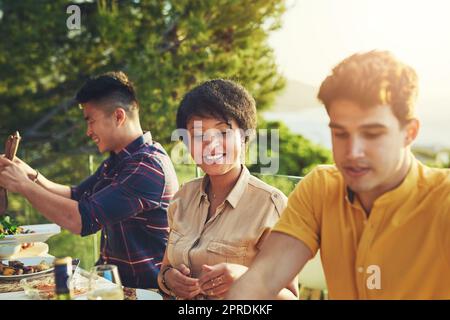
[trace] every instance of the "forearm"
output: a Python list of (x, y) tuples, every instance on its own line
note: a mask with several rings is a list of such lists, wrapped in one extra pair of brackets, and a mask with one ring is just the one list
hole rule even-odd
[[(71, 197), (71, 191), (69, 186), (64, 185), (56, 183), (48, 179), (40, 173), (38, 173), (37, 179), (35, 182), (48, 191), (56, 195), (62, 196), (62, 197), (70, 199)], [(36, 176), (36, 174), (33, 178), (33, 181)]]
[(72, 233), (79, 234), (81, 233), (81, 217), (78, 208), (78, 202), (52, 192), (39, 186), (31, 181), (24, 181), (21, 185), (19, 191), (31, 204), (37, 210), (45, 217), (49, 220), (72, 232)]
[(271, 279), (269, 275), (268, 277), (260, 276), (250, 271), (238, 279), (230, 290), (227, 297), (229, 299), (242, 299), (242, 298), (250, 300), (294, 300), (298, 299), (297, 295), (294, 292), (287, 288), (284, 288), (278, 291), (278, 294), (276, 288), (271, 287)]
[[(297, 296), (292, 291), (287, 288), (283, 288), (278, 294), (278, 295), (274, 296), (274, 299), (281, 300), (293, 300), (297, 299)], [(233, 270), (235, 281), (236, 281), (240, 278), (248, 271), (248, 267), (247, 267), (240, 265), (233, 264)]]
[(262, 249), (256, 257), (250, 268), (232, 287), (227, 296), (228, 299), (233, 299), (272, 300), (278, 298), (289, 298), (290, 294), (286, 290), (290, 291), (294, 297), (298, 292), (296, 277), (303, 267), (306, 262), (312, 257), (311, 252), (307, 246), (301, 241), (288, 235), (276, 232), (272, 232), (268, 239), (264, 243)]
[[(230, 289), (227, 295), (227, 299), (235, 300), (237, 299), (260, 300), (273, 300), (277, 298), (276, 293), (271, 295), (269, 294), (269, 290), (266, 285), (270, 279), (266, 279), (260, 274), (253, 272), (253, 269), (250, 270), (244, 274), (235, 281), (233, 285)], [(282, 292), (279, 293), (282, 294)]]
[(277, 300), (298, 300), (298, 296), (295, 294), (290, 290), (286, 288), (283, 288), (276, 297)]

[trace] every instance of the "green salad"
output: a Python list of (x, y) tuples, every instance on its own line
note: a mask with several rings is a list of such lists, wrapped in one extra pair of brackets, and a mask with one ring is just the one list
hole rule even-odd
[(16, 234), (25, 233), (24, 232), (23, 228), (19, 226), (17, 222), (14, 219), (7, 215), (0, 217), (0, 239), (2, 239), (7, 235), (12, 235)]

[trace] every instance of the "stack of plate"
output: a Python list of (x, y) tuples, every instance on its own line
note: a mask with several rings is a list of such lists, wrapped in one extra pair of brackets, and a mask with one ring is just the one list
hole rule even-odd
[(9, 235), (6, 236), (2, 239), (0, 239), (0, 259), (6, 259), (16, 254), (20, 251), (22, 244), (27, 243), (32, 243), (45, 242), (52, 236), (60, 233), (61, 229), (58, 225), (54, 224), (39, 224), (37, 225), (29, 225), (21, 226), (24, 230), (28, 230), (32, 233)]

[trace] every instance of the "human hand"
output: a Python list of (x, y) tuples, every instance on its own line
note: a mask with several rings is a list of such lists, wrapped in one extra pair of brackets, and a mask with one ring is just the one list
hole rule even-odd
[(28, 182), (30, 181), (27, 174), (22, 165), (16, 163), (8, 159), (4, 156), (0, 156), (0, 186), (12, 192), (20, 192), (22, 186), (24, 182)]
[(22, 160), (16, 156), (15, 156), (13, 160), (13, 162), (23, 169), (26, 173), (29, 178), (29, 179), (33, 180), (36, 177), (37, 171), (31, 167), (26, 163)]
[(190, 269), (186, 265), (182, 264), (177, 267), (170, 268), (170, 270), (166, 271), (164, 275), (165, 281), (168, 288), (179, 298), (187, 299), (191, 299), (201, 293), (201, 289), (198, 283), (198, 279), (190, 277)]
[(203, 273), (199, 279), (199, 284), (202, 290), (206, 295), (219, 298), (223, 298), (230, 288), (234, 281), (247, 271), (247, 267), (241, 265), (228, 263), (221, 263), (213, 266), (205, 265), (202, 266)]

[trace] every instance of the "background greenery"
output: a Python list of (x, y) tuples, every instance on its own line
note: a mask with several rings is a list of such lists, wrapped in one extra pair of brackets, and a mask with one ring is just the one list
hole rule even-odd
[[(278, 71), (273, 52), (267, 41), (269, 33), (279, 28), (282, 16), (286, 9), (284, 0), (126, 0), (120, 1), (0, 0), (0, 140), (18, 129), (23, 137), (18, 155), (50, 179), (63, 184), (76, 185), (95, 170), (105, 156), (98, 154), (94, 145), (87, 139), (82, 115), (73, 98), (77, 90), (89, 76), (113, 70), (121, 70), (127, 73), (136, 85), (141, 111), (143, 129), (151, 130), (155, 140), (161, 142), (169, 152), (174, 147), (170, 137), (175, 125), (175, 117), (177, 106), (183, 95), (194, 86), (208, 79), (221, 77), (235, 80), (244, 85), (255, 98), (259, 113), (271, 107), (275, 97), (285, 85), (285, 81)], [(280, 176), (262, 176), (264, 180), (289, 194), (298, 179), (289, 176), (305, 175), (315, 164), (332, 162), (330, 152), (293, 133), (281, 122), (266, 122), (260, 117), (259, 128), (278, 129), (280, 134)], [(64, 231), (48, 241), (51, 253), (57, 256), (69, 255), (81, 258), (83, 268), (92, 266), (98, 253), (95, 240), (98, 235), (82, 238)], [(48, 222), (22, 198), (11, 194), (9, 212), (25, 225)], [(66, 26), (67, 15), (66, 8), (71, 4), (77, 4), (81, 10), (81, 30), (68, 30)], [(195, 176), (195, 166), (177, 166), (178, 179), (183, 182)], [(251, 171), (258, 171), (263, 166), (259, 163), (250, 166)]]
[[(82, 115), (73, 98), (77, 90), (89, 76), (112, 70), (121, 70), (127, 73), (136, 86), (140, 103), (142, 126), (170, 151), (174, 144), (170, 139), (175, 123), (177, 105), (184, 94), (195, 85), (210, 78), (228, 78), (242, 83), (255, 98), (259, 112), (270, 108), (276, 95), (285, 86), (285, 80), (278, 72), (273, 53), (267, 42), (268, 34), (279, 27), (282, 15), (286, 9), (284, 0), (220, 0), (210, 1), (188, 0), (164, 1), (160, 0), (108, 1), (21, 0), (0, 0), (0, 36), (7, 41), (0, 41), (0, 138), (4, 139), (15, 130), (19, 130), (23, 137), (18, 155), (47, 177), (57, 182), (70, 185), (78, 184), (96, 168), (105, 156), (98, 154), (96, 148), (85, 136), (85, 127)], [(265, 123), (260, 119), (260, 127), (279, 128), (282, 132), (280, 174), (299, 175), (306, 173), (313, 164), (330, 160), (328, 152), (293, 134), (280, 123)], [(57, 256), (71, 255), (81, 258), (83, 268), (91, 266), (98, 253), (93, 236), (82, 238), (64, 231), (48, 241), (51, 253)], [(9, 212), (25, 225), (48, 222), (22, 198), (11, 194)], [(77, 4), (81, 10), (81, 30), (68, 30), (66, 26), (67, 15), (66, 8), (71, 4)], [(195, 176), (195, 166), (176, 166), (180, 183)], [(283, 180), (280, 185), (284, 192), (289, 193), (292, 185)], [(274, 184), (274, 177), (263, 177)], [(256, 170), (261, 167), (257, 163), (252, 169)]]

